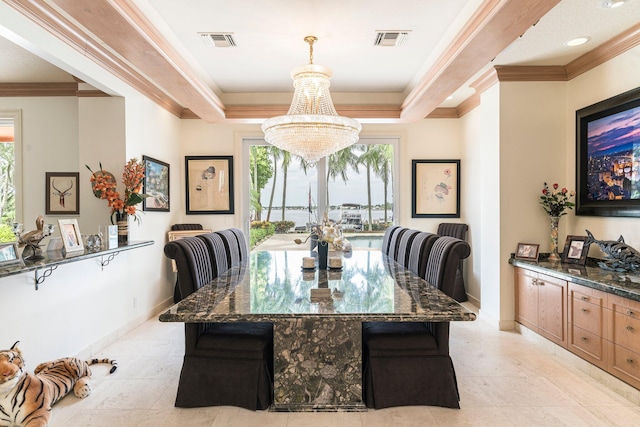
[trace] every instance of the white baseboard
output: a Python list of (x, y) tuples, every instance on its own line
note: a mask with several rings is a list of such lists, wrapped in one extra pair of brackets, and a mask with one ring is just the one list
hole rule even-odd
[(129, 322), (113, 331), (92, 344), (79, 352), (76, 357), (83, 359), (91, 359), (97, 354), (105, 348), (134, 329), (138, 327), (148, 320), (156, 316), (161, 312), (174, 304), (173, 301), (173, 297), (170, 297), (143, 313), (130, 320)]

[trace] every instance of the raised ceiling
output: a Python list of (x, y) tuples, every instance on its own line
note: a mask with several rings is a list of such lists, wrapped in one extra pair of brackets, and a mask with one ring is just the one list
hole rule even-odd
[[(71, 0), (2, 0), (47, 27), (52, 33), (78, 48), (97, 52), (96, 57), (109, 59), (124, 79), (177, 115), (187, 117), (198, 116), (212, 123), (233, 119), (258, 120), (285, 112), (293, 90), (289, 73), (294, 67), (308, 63), (308, 47), (302, 39), (308, 34), (320, 38), (314, 47), (314, 63), (330, 67), (334, 73), (331, 90), (338, 110), (343, 114), (362, 119), (416, 120), (443, 110), (454, 110), (478, 94), (473, 82), (495, 66), (511, 70), (533, 66), (555, 66), (544, 71), (562, 80), (563, 66), (574, 63), (590, 51), (625, 32), (625, 40), (637, 43), (640, 31), (640, 1), (632, 0), (617, 9), (604, 8), (602, 0), (449, 0), (445, 1), (403, 0), (392, 2), (385, 0), (236, 0), (232, 1), (114, 0), (100, 2)], [(0, 45), (0, 83), (73, 81), (72, 77), (13, 44), (2, 41)], [(402, 46), (374, 46), (377, 31), (407, 31), (408, 35)], [(218, 33), (230, 36), (235, 41), (235, 47), (211, 47), (203, 43), (200, 33)], [(590, 36), (590, 42), (580, 47), (566, 47), (564, 42), (578, 36)]]

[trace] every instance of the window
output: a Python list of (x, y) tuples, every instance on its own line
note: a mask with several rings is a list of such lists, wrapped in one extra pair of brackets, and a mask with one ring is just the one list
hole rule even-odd
[(260, 139), (245, 142), (249, 144), (250, 192), (247, 196), (251, 222), (266, 221), (276, 225), (276, 233), (302, 232), (308, 230), (310, 224), (322, 221), (325, 211), (329, 219), (341, 222), (344, 233), (372, 232), (381, 234), (394, 220), (393, 183), (397, 138), (362, 138), (358, 143), (319, 161), (316, 165), (309, 164), (299, 157), (269, 145)]
[(21, 157), (20, 142), (20, 111), (0, 111), (0, 242), (12, 241), (16, 239), (11, 230), (11, 224), (19, 218), (21, 194), (20, 193), (20, 174), (21, 166), (20, 161)]

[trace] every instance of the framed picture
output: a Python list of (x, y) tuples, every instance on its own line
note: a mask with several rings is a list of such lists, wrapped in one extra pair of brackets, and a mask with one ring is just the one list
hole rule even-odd
[(144, 186), (143, 193), (150, 196), (143, 199), (143, 211), (151, 211), (170, 212), (170, 195), (169, 190), (170, 166), (166, 163), (144, 155), (142, 157), (145, 168)]
[[(182, 238), (196, 236), (202, 234), (210, 233), (213, 231), (210, 229), (203, 229), (199, 230), (186, 230), (168, 231), (168, 241), (172, 241), (182, 239)], [(172, 264), (173, 272), (177, 272), (177, 267), (174, 259), (171, 260)]]
[(640, 164), (638, 147), (640, 143), (640, 134), (637, 129), (640, 118), (640, 87), (576, 111), (576, 215), (603, 216), (640, 217), (640, 182), (636, 177)]
[(515, 258), (521, 260), (533, 261), (537, 262), (539, 254), (539, 244), (525, 243), (518, 243), (517, 249), (515, 254)]
[(460, 218), (460, 160), (412, 160), (412, 218)]
[(45, 212), (49, 215), (78, 215), (80, 211), (79, 205), (80, 201), (79, 194), (79, 172), (46, 172), (45, 177), (46, 195)]
[(58, 223), (64, 249), (65, 253), (70, 253), (84, 251), (84, 248), (82, 239), (78, 224), (76, 219), (59, 219)]
[(233, 156), (185, 156), (186, 188), (186, 214), (234, 214), (233, 163)]
[(18, 246), (17, 242), (9, 242), (7, 243), (0, 243), (0, 268), (15, 265), (22, 265), (23, 263), (18, 251)]
[(566, 263), (571, 263), (585, 265), (589, 249), (590, 244), (585, 243), (587, 236), (578, 236), (571, 235), (567, 236), (563, 252), (561, 256), (561, 262)]

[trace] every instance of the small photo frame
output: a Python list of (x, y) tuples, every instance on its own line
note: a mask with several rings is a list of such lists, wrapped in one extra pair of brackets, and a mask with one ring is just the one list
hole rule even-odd
[(521, 260), (533, 261), (537, 262), (539, 255), (539, 244), (525, 243), (518, 243), (517, 249), (515, 254), (515, 258)]
[(169, 164), (145, 155), (142, 156), (145, 169), (144, 186), (143, 193), (150, 196), (143, 198), (143, 211), (147, 211), (170, 212), (170, 201), (169, 186), (170, 168)]
[(412, 218), (460, 218), (460, 160), (412, 160)]
[(185, 156), (186, 192), (186, 214), (234, 214), (233, 162), (233, 156)]
[(59, 219), (58, 223), (64, 249), (66, 253), (84, 252), (84, 246), (78, 224), (76, 219)]
[[(203, 234), (211, 233), (213, 231), (210, 229), (201, 229), (199, 230), (184, 230), (168, 231), (168, 241), (170, 242), (176, 240), (183, 239), (181, 238), (191, 237)], [(172, 258), (172, 264), (173, 272), (177, 272), (177, 267), (174, 260)]]
[(18, 251), (18, 244), (15, 242), (10, 242), (6, 243), (0, 243), (0, 268), (5, 267), (17, 265), (22, 265), (23, 263)]
[(561, 256), (561, 263), (570, 263), (582, 265), (585, 265), (589, 249), (590, 244), (586, 243), (587, 236), (568, 235), (565, 244), (563, 252)]
[(79, 172), (46, 172), (45, 177), (46, 195), (45, 212), (49, 215), (79, 215), (80, 210), (79, 205), (80, 201), (79, 194)]

